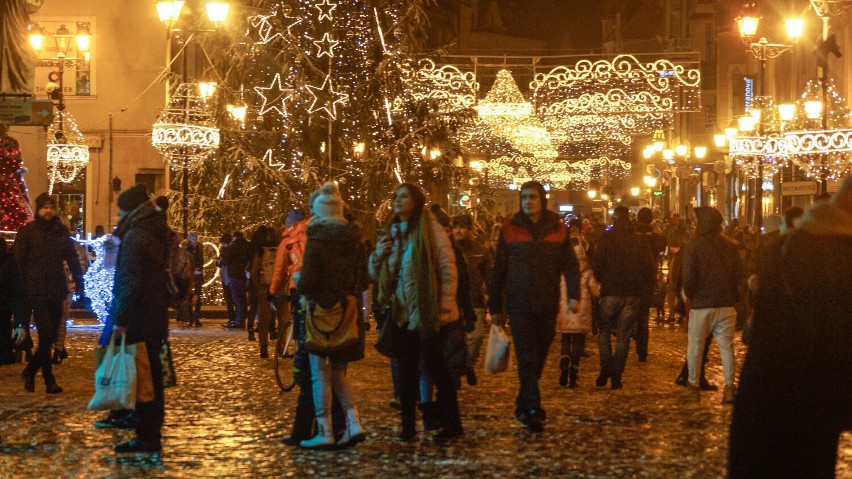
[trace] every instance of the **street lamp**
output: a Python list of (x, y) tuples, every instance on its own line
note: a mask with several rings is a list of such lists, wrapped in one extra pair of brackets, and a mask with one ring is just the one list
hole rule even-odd
[[(52, 194), (54, 184), (57, 180), (68, 183), (74, 180), (79, 172), (85, 168), (89, 161), (89, 151), (83, 140), (83, 136), (69, 112), (65, 111), (64, 86), (64, 70), (67, 61), (72, 65), (89, 60), (90, 34), (88, 24), (78, 22), (76, 34), (72, 34), (63, 23), (53, 34), (56, 50), (56, 56), (48, 59), (57, 62), (57, 70), (47, 75), (50, 81), (45, 88), (49, 98), (56, 103), (57, 111), (48, 130), (47, 159), (50, 171), (50, 175), (48, 192)], [(37, 57), (42, 53), (45, 42), (45, 32), (43, 28), (34, 24), (28, 39)], [(76, 52), (83, 53), (83, 57), (69, 57), (72, 41), (76, 38)]]
[[(185, 51), (182, 55), (183, 71), (182, 82), (174, 99), (170, 99), (170, 86), (167, 78), (166, 85), (166, 105), (157, 121), (152, 128), (152, 143), (170, 164), (170, 166), (182, 171), (182, 226), (184, 237), (188, 235), (188, 182), (189, 170), (199, 164), (215, 152), (219, 145), (219, 131), (216, 127), (213, 117), (207, 110), (207, 101), (216, 91), (216, 82), (189, 82), (187, 55)], [(167, 29), (167, 39), (166, 62), (168, 68), (171, 64), (171, 40), (174, 33), (190, 33), (185, 42), (191, 41), (192, 34), (214, 31), (222, 26), (226, 20), (229, 9), (228, 2), (209, 0), (205, 1), (205, 7), (208, 19), (215, 28), (207, 30), (187, 30), (178, 27), (185, 2), (181, 0), (160, 0), (155, 3), (159, 19)], [(242, 123), (245, 116), (245, 107), (233, 106), (228, 110), (234, 119)]]

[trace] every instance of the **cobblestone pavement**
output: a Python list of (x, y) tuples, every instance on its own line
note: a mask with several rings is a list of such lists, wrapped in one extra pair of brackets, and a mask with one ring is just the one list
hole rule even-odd
[[(199, 331), (175, 326), (171, 335), (180, 386), (167, 390), (163, 454), (159, 459), (142, 456), (116, 456), (110, 446), (130, 438), (131, 432), (95, 429), (91, 423), (105, 413), (85, 409), (93, 391), (93, 349), (99, 331), (95, 328), (71, 328), (68, 341), (70, 357), (57, 370), (58, 382), (66, 391), (58, 396), (46, 396), (39, 378), (35, 394), (24, 394), (19, 365), (0, 367), (0, 478), (47, 477), (344, 477), (541, 477), (614, 478), (723, 478), (731, 407), (721, 405), (721, 391), (703, 394), (700, 404), (682, 402), (673, 381), (682, 365), (686, 334), (678, 327), (652, 327), (650, 361), (639, 363), (633, 350), (625, 370), (623, 390), (598, 389), (593, 382), (598, 370), (596, 342), (590, 337), (587, 350), (592, 354), (581, 367), (580, 388), (572, 390), (558, 387), (556, 343), (546, 367), (542, 388), (548, 419), (546, 433), (535, 435), (515, 426), (512, 417), (517, 380), (514, 370), (494, 377), (481, 372), (479, 386), (462, 388), (460, 398), (466, 437), (448, 447), (425, 441), (408, 445), (395, 440), (399, 416), (387, 405), (392, 393), (388, 363), (368, 346), (368, 357), (350, 368), (368, 439), (353, 449), (342, 451), (303, 451), (280, 444), (291, 424), (296, 393), (279, 393), (272, 377), (271, 360), (259, 359), (256, 343), (246, 342), (245, 333), (221, 330), (216, 319)], [(839, 453), (838, 477), (852, 478), (852, 435), (845, 435)], [(723, 381), (717, 351), (713, 351), (707, 376), (718, 385)], [(737, 343), (738, 363), (742, 360), (743, 346)], [(375, 331), (369, 333), (368, 345), (375, 339)]]

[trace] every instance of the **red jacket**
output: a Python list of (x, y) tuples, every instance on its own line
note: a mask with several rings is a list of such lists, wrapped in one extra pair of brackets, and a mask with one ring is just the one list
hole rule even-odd
[(295, 273), (301, 270), (305, 247), (307, 240), (307, 226), (310, 218), (306, 218), (286, 230), (282, 234), (282, 239), (277, 249), (275, 266), (272, 281), (269, 288), (270, 294), (289, 294), (289, 291), (296, 288), (293, 277)]

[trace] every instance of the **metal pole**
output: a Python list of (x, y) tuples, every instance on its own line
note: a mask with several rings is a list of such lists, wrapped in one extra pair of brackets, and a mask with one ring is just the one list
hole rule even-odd
[(114, 192), (112, 184), (113, 172), (113, 114), (110, 112), (108, 125), (109, 129), (108, 139), (109, 145), (109, 150), (108, 163), (109, 167), (108, 180), (108, 226), (110, 233), (112, 230), (112, 223), (113, 219), (112, 214), (112, 209), (114, 198)]
[[(758, 158), (758, 177), (756, 183), (755, 222), (758, 232), (762, 230), (763, 216), (763, 187), (764, 159), (760, 155)], [(766, 59), (765, 50), (761, 52), (762, 56), (759, 58), (760, 64), (760, 90), (763, 97), (767, 96), (765, 89)], [(763, 136), (763, 129), (762, 125), (763, 121), (758, 123), (758, 132), (759, 136)]]

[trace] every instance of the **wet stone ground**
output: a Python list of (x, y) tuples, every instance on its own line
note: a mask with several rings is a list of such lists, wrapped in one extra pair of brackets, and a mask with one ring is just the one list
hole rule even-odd
[[(47, 397), (39, 377), (35, 394), (24, 393), (18, 365), (0, 367), (0, 478), (49, 477), (166, 477), (170, 478), (283, 477), (457, 478), (468, 477), (652, 478), (724, 478), (730, 406), (721, 406), (721, 391), (703, 394), (700, 404), (683, 402), (673, 381), (682, 365), (686, 334), (678, 327), (652, 327), (650, 361), (641, 364), (631, 350), (622, 390), (598, 389), (593, 382), (598, 370), (596, 341), (590, 337), (587, 348), (591, 355), (581, 367), (580, 388), (573, 390), (558, 387), (557, 343), (551, 352), (542, 386), (548, 421), (544, 434), (532, 434), (515, 425), (512, 416), (517, 380), (514, 370), (493, 377), (481, 371), (478, 387), (464, 386), (459, 396), (467, 436), (451, 445), (439, 446), (426, 439), (411, 445), (397, 442), (398, 414), (387, 405), (392, 395), (388, 362), (369, 347), (367, 358), (350, 367), (368, 439), (353, 449), (342, 451), (305, 451), (284, 446), (280, 440), (289, 433), (297, 392), (279, 393), (269, 360), (259, 359), (257, 344), (248, 342), (244, 332), (224, 331), (219, 320), (210, 320), (200, 331), (175, 325), (171, 334), (179, 385), (167, 391), (163, 454), (159, 457), (115, 454), (110, 447), (131, 437), (132, 432), (97, 429), (91, 424), (105, 413), (85, 409), (93, 391), (93, 349), (99, 332), (97, 328), (71, 328), (68, 337), (69, 358), (55, 370), (64, 393)], [(840, 445), (837, 477), (852, 478), (852, 435), (847, 434)], [(718, 385), (722, 382), (718, 353), (713, 351), (707, 376)], [(738, 362), (742, 361), (743, 346), (737, 343)], [(372, 330), (367, 338), (370, 345), (377, 334)]]

